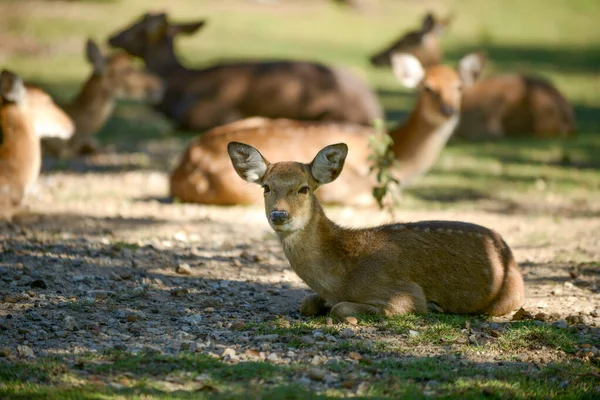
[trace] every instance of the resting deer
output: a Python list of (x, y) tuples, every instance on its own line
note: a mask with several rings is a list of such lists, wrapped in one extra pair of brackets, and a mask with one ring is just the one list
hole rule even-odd
[(164, 91), (162, 81), (157, 77), (136, 68), (131, 57), (123, 52), (108, 57), (104, 56), (94, 41), (88, 40), (86, 44), (86, 57), (92, 68), (92, 73), (82, 86), (78, 95), (68, 104), (64, 105), (65, 110), (73, 120), (77, 131), (68, 141), (62, 140), (44, 140), (44, 146), (49, 152), (62, 156), (70, 156), (87, 151), (93, 151), (96, 147), (94, 136), (105, 124), (112, 114), (117, 98), (124, 98), (143, 99), (151, 103), (156, 103), (160, 101)]
[(452, 16), (442, 19), (437, 18), (431, 13), (427, 13), (422, 22), (422, 26), (419, 30), (409, 31), (383, 50), (370, 57), (371, 64), (377, 67), (387, 66), (391, 66), (391, 58), (393, 54), (402, 52), (412, 54), (417, 57), (424, 67), (436, 65), (442, 62), (443, 56), (443, 52), (441, 44), (441, 37), (452, 20)]
[(575, 135), (576, 125), (573, 110), (570, 104), (556, 87), (548, 80), (536, 77), (514, 74), (505, 74), (485, 78), (463, 91), (463, 110), (461, 114), (461, 120), (454, 136), (472, 139), (480, 139), (499, 138), (503, 136), (519, 136), (530, 135), (538, 137), (550, 137), (554, 136), (565, 137)]
[[(331, 143), (344, 142), (351, 148), (344, 173), (336, 183), (321, 190), (318, 195), (320, 200), (327, 203), (357, 205), (371, 205), (375, 203), (371, 192), (376, 183), (374, 177), (370, 174), (368, 158), (370, 154), (368, 139), (373, 130), (354, 125), (309, 123), (287, 120), (270, 120), (252, 119), (246, 123), (240, 122), (217, 128), (196, 138), (190, 143), (179, 164), (171, 175), (170, 186), (171, 195), (183, 201), (214, 204), (244, 204), (261, 202), (260, 198), (250, 185), (233, 184), (235, 176), (229, 165), (229, 160), (224, 149), (229, 141), (240, 141), (261, 148), (269, 159), (277, 161), (295, 158), (308, 161), (319, 149)], [(404, 86), (419, 90), (416, 105), (406, 122), (388, 132), (394, 142), (392, 149), (400, 166), (394, 173), (404, 187), (409, 186), (433, 166), (458, 122), (460, 109), (461, 87), (468, 85), (476, 79), (483, 65), (483, 58), (477, 54), (468, 55), (460, 61), (460, 73), (447, 66), (435, 66), (424, 70), (414, 55), (400, 54), (393, 57), (395, 75)]]
[(303, 299), (300, 312), (307, 316), (323, 314), (329, 311), (338, 319), (357, 314), (378, 314), (390, 316), (408, 313), (426, 313), (430, 305), (451, 313), (478, 313), (492, 315), (503, 315), (519, 307), (524, 299), (523, 279), (509, 247), (496, 232), (481, 226), (463, 222), (435, 221), (388, 225), (363, 229), (349, 229), (341, 227), (328, 219), (315, 196), (316, 189), (335, 180), (341, 174), (348, 151), (347, 145), (343, 143), (328, 146), (321, 150), (309, 164), (294, 162), (269, 163), (254, 147), (232, 141), (228, 146), (228, 152), (236, 172), (243, 180), (263, 186), (267, 219), (281, 241), (285, 254), (294, 270), (304, 282), (317, 293)]
[(174, 38), (181, 34), (192, 34), (204, 25), (204, 21), (182, 24), (174, 24), (168, 21), (166, 14), (145, 14), (141, 19), (109, 39), (111, 45), (125, 50), (132, 55), (143, 58), (148, 70), (161, 76), (166, 82), (166, 95), (158, 108), (182, 128), (201, 131), (246, 117), (255, 116), (292, 118), (302, 120), (343, 121), (367, 125), (382, 115), (382, 110), (374, 93), (366, 83), (345, 69), (331, 68), (317, 63), (289, 61), (258, 62), (252, 61), (216, 65), (203, 69), (188, 69), (179, 62), (174, 51)]
[(39, 175), (41, 164), (41, 157), (40, 140), (30, 119), (27, 103), (27, 91), (23, 82), (20, 77), (9, 71), (3, 70), (0, 74), (0, 126), (3, 133), (2, 141), (0, 145), (0, 218), (9, 218), (21, 203), (25, 194), (34, 183)]

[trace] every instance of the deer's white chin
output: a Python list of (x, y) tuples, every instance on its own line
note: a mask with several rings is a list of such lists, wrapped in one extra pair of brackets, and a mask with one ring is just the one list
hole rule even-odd
[(272, 223), (270, 223), (272, 229), (278, 233), (285, 233), (287, 234), (292, 233), (302, 228), (295, 220), (291, 220), (284, 224), (276, 225)]

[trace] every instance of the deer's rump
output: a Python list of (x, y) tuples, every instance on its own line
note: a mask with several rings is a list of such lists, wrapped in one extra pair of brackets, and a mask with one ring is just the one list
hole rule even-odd
[(254, 62), (220, 65), (197, 71), (185, 71), (167, 80), (167, 90), (162, 102), (158, 107), (160, 111), (177, 122), (181, 128), (201, 131), (246, 117), (257, 116), (303, 120), (350, 122), (369, 126), (375, 118), (381, 117), (382, 111), (375, 94), (366, 83), (348, 71), (341, 69), (333, 69), (316, 63), (284, 61), (276, 62)]

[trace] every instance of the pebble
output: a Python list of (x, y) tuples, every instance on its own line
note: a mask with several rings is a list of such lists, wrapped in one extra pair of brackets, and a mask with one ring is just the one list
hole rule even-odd
[(98, 300), (102, 300), (106, 299), (110, 297), (114, 297), (116, 295), (114, 292), (105, 290), (93, 290), (89, 292), (89, 297), (97, 301)]
[(7, 357), (11, 355), (12, 353), (11, 349), (7, 347), (3, 347), (5, 348), (0, 348), (0, 357)]
[(267, 360), (271, 361), (275, 361), (279, 360), (279, 358), (277, 354), (275, 353), (271, 353), (267, 358)]
[(37, 279), (33, 281), (28, 285), (32, 288), (46, 289), (47, 287), (47, 285), (45, 281), (41, 279)]
[(231, 329), (236, 330), (241, 330), (245, 327), (245, 323), (242, 321), (238, 321), (236, 322), (235, 322), (231, 325)]
[(355, 337), (355, 333), (352, 329), (348, 328), (344, 328), (340, 333), (340, 337), (345, 338)]
[(191, 275), (192, 271), (192, 270), (189, 264), (185, 263), (181, 264), (179, 264), (176, 269), (176, 273), (180, 274), (181, 275)]
[(77, 329), (77, 324), (75, 318), (71, 316), (65, 316), (65, 318), (63, 320), (63, 325), (64, 329), (71, 331), (73, 331)]
[(322, 381), (325, 379), (326, 373), (323, 369), (317, 368), (310, 368), (308, 371), (308, 375), (310, 379), (317, 381)]
[(20, 301), (29, 299), (29, 296), (23, 293), (18, 293), (16, 294), (10, 294), (5, 296), (3, 301), (9, 303), (15, 303), (20, 302)]
[(60, 338), (64, 338), (68, 336), (69, 332), (64, 330), (60, 330), (55, 332), (56, 337)]
[(300, 339), (301, 342), (308, 345), (312, 345), (315, 344), (316, 340), (313, 337), (309, 336), (302, 336)]
[(552, 326), (561, 329), (566, 329), (568, 326), (567, 320), (561, 319), (557, 321), (556, 320), (553, 324), (552, 322)]
[(333, 325), (333, 319), (330, 317), (326, 319), (326, 325), (330, 326)]
[(415, 337), (419, 336), (420, 333), (417, 331), (413, 330), (409, 330), (408, 334), (409, 334), (410, 337)]
[(135, 297), (141, 296), (142, 295), (146, 292), (146, 288), (143, 286), (137, 286), (132, 289), (131, 294)]
[(215, 312), (215, 308), (211, 307), (205, 307), (203, 311), (207, 313), (213, 313)]
[(254, 340), (261, 341), (274, 341), (279, 338), (279, 335), (277, 334), (268, 334), (266, 335), (258, 335), (253, 337)]
[(352, 316), (349, 316), (344, 318), (344, 322), (350, 325), (357, 325), (358, 323), (358, 321), (356, 317)]
[(28, 346), (26, 345), (18, 345), (17, 348), (18, 355), (24, 358), (33, 356), (34, 354), (33, 350)]
[(234, 349), (227, 347), (229, 348), (225, 348), (222, 354), (223, 359), (227, 358), (231, 359), (231, 358), (236, 356), (236, 352)]
[(353, 360), (361, 360), (362, 356), (359, 353), (355, 352), (350, 352), (349, 354), (349, 358)]
[(170, 295), (174, 297), (182, 297), (187, 295), (188, 293), (189, 295), (189, 289), (185, 288), (175, 288), (170, 291)]
[(590, 314), (591, 316), (596, 317), (600, 317), (600, 309), (596, 309), (590, 312)]

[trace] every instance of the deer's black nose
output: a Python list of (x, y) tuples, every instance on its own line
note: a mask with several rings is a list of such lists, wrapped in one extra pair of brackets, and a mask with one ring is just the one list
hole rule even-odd
[(279, 210), (272, 210), (270, 214), (269, 218), (271, 222), (275, 225), (281, 225), (286, 223), (289, 219), (289, 215), (287, 211)]
[(456, 111), (456, 110), (453, 106), (446, 104), (442, 104), (441, 109), (441, 114), (448, 117), (453, 115)]

